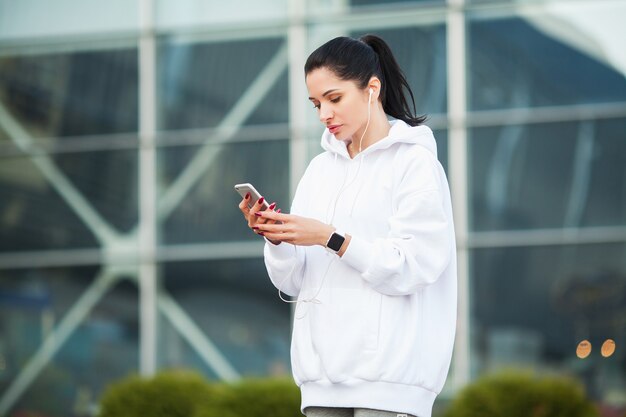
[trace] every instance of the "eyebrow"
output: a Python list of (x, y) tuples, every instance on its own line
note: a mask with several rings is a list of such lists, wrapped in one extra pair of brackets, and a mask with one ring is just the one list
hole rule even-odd
[[(328, 90), (322, 94), (322, 97), (324, 97), (331, 93), (332, 93), (338, 90), (339, 89), (331, 89), (329, 90)], [(309, 100), (314, 100), (314, 98), (313, 97), (309, 97)]]

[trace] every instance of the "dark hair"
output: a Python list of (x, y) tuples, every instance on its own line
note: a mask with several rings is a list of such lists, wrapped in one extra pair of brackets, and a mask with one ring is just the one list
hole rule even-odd
[[(420, 125), (426, 120), (426, 116), (415, 116), (415, 102), (413, 94), (404, 74), (399, 66), (386, 42), (382, 39), (374, 35), (365, 35), (358, 39), (343, 37), (334, 38), (318, 48), (309, 56), (305, 64), (305, 76), (315, 69), (322, 68), (327, 68), (343, 80), (354, 80), (360, 88), (365, 88), (372, 76), (378, 77), (381, 82), (380, 98), (385, 113), (412, 126)], [(414, 110), (411, 111), (405, 90), (409, 95)]]

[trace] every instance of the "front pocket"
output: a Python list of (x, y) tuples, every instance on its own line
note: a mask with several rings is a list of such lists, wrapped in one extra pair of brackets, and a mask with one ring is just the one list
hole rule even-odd
[(326, 288), (320, 298), (321, 304), (311, 304), (307, 316), (310, 319), (313, 345), (329, 378), (334, 381), (339, 381), (355, 374), (356, 370), (370, 362), (374, 351), (379, 347), (379, 338), (381, 295), (373, 290), (365, 287), (359, 289), (333, 288)]
[(365, 306), (366, 315), (367, 325), (368, 334), (365, 343), (365, 349), (372, 351), (378, 350), (379, 340), (383, 298), (381, 294), (375, 291), (371, 291)]
[(418, 383), (422, 383), (422, 379), (423, 367), (418, 364), (422, 364), (423, 350), (423, 346), (425, 342), (424, 338), (425, 334), (424, 331), (424, 325), (425, 321), (424, 314), (425, 309), (424, 306), (424, 299), (423, 290), (419, 290), (417, 293), (418, 312), (417, 323), (417, 331), (418, 339), (416, 345), (416, 362), (418, 366), (416, 370), (417, 374), (417, 379)]

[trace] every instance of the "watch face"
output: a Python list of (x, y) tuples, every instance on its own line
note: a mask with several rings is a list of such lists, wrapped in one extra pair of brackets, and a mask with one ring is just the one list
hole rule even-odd
[(340, 235), (334, 232), (328, 242), (327, 247), (332, 250), (336, 252), (338, 252), (343, 244), (345, 240), (345, 237)]

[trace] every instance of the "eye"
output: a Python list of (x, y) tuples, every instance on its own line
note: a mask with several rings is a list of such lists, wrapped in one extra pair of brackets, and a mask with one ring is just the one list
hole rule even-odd
[(320, 108), (320, 104), (314, 104), (314, 108), (319, 110)]
[(341, 100), (341, 96), (339, 96), (330, 100), (333, 103), (337, 103)]

